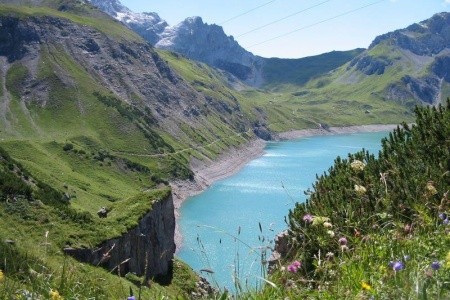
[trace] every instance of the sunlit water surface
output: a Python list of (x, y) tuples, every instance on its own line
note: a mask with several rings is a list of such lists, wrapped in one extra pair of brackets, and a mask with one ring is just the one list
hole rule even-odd
[(261, 265), (261, 251), (277, 233), (287, 228), (285, 217), (296, 202), (305, 202), (304, 191), (311, 187), (316, 178), (316, 174), (321, 174), (328, 170), (337, 156), (346, 157), (349, 152), (356, 152), (364, 148), (375, 154), (381, 149), (381, 139), (388, 133), (364, 133), (328, 136), (318, 136), (289, 141), (268, 143), (263, 156), (250, 162), (236, 175), (215, 183), (203, 193), (187, 199), (181, 207), (179, 223), (183, 239), (183, 245), (177, 255), (197, 271), (206, 269), (215, 273), (201, 272), (211, 283), (233, 290), (235, 286), (234, 278), (239, 278), (239, 282), (244, 289), (256, 287), (262, 283), (259, 277), (263, 276)]

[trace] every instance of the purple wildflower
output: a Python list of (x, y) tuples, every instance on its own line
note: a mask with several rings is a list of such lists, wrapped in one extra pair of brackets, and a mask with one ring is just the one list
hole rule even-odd
[(287, 270), (292, 273), (297, 273), (298, 269), (298, 268), (291, 264), (291, 266), (290, 264), (287, 268)]
[(347, 245), (348, 242), (346, 238), (344, 237), (340, 237), (338, 241), (341, 246), (346, 245)]
[(397, 261), (395, 262), (391, 262), (390, 266), (392, 263), (392, 269), (397, 272), (398, 271), (402, 270), (406, 267), (404, 265), (401, 261)]
[(131, 296), (126, 299), (128, 300), (136, 300), (135, 296)]
[(441, 220), (443, 220), (447, 219), (447, 217), (446, 213), (439, 213), (439, 215), (438, 215)]
[(297, 273), (298, 270), (301, 266), (301, 262), (297, 261), (295, 261), (287, 267), (288, 271), (292, 273)]
[(431, 268), (436, 271), (437, 270), (439, 270), (441, 266), (440, 262), (439, 261), (435, 261), (431, 263)]
[(446, 225), (450, 224), (449, 223), (449, 219), (447, 218), (443, 220), (443, 224)]
[(310, 214), (305, 214), (303, 217), (303, 221), (305, 221), (307, 223), (312, 223), (313, 221), (313, 216)]

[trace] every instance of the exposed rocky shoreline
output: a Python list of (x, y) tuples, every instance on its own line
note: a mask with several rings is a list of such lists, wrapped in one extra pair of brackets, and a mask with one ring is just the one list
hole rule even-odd
[[(216, 161), (200, 161), (194, 159), (191, 163), (191, 168), (194, 173), (194, 181), (175, 181), (171, 183), (172, 188), (176, 220), (180, 215), (180, 208), (183, 202), (188, 198), (202, 192), (213, 183), (230, 176), (236, 173), (240, 170), (249, 162), (264, 154), (264, 149), (267, 141), (260, 139), (256, 139), (238, 148), (234, 148), (220, 156)], [(398, 125), (389, 124), (387, 125), (381, 124), (375, 125), (364, 125), (341, 127), (335, 127), (311, 129), (295, 130), (281, 133), (276, 136), (276, 140), (288, 140), (320, 135), (348, 134), (362, 132), (376, 132), (393, 130)], [(178, 250), (182, 245), (182, 237), (177, 223), (175, 230), (175, 242)]]

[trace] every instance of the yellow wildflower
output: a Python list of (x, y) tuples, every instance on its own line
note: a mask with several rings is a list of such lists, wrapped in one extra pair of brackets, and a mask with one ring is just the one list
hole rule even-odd
[(426, 192), (428, 196), (432, 196), (438, 193), (437, 189), (434, 186), (432, 181), (429, 181), (426, 186)]
[(350, 165), (351, 165), (351, 168), (355, 171), (363, 171), (366, 165), (361, 161), (359, 160), (356, 160), (352, 161)]
[(358, 194), (360, 196), (364, 195), (366, 192), (367, 191), (365, 187), (360, 185), (354, 185), (354, 189), (357, 195)]
[(362, 289), (366, 291), (371, 291), (372, 289), (372, 287), (367, 283), (363, 281), (362, 280), (361, 285)]
[(0, 268), (0, 283), (4, 281), (4, 276), (5, 278), (4, 274)]
[(51, 300), (64, 300), (64, 298), (60, 295), (58, 291), (56, 290), (51, 289), (49, 295)]

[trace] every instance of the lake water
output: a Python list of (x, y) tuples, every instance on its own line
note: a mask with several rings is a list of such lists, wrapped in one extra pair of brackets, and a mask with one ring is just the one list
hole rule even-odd
[(356, 152), (364, 148), (375, 154), (381, 149), (381, 140), (387, 132), (324, 136), (318, 136), (289, 141), (268, 143), (263, 156), (250, 162), (237, 174), (215, 183), (204, 192), (185, 201), (180, 210), (181, 216), (179, 220), (180, 228), (183, 238), (183, 246), (178, 253), (179, 257), (189, 264), (193, 269), (202, 273), (212, 284), (232, 290), (235, 286), (235, 278), (239, 278), (239, 282), (244, 289), (257, 287), (262, 282), (259, 278), (264, 274), (261, 264), (261, 257), (266, 252), (270, 255), (265, 249), (276, 234), (287, 228), (285, 217), (296, 202), (305, 202), (304, 191), (311, 187), (316, 178), (316, 174), (321, 174), (328, 170), (337, 156), (346, 157), (349, 152)]

